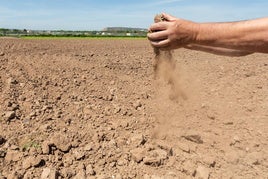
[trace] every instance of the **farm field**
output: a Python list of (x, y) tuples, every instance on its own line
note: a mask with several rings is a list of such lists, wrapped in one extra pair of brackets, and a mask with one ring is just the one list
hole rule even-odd
[(268, 178), (268, 55), (260, 54), (234, 58), (217, 56), (205, 53), (180, 49), (173, 52), (177, 65), (178, 79), (182, 95), (175, 99), (172, 98), (171, 87), (162, 80), (155, 77), (153, 67), (154, 56), (153, 50), (146, 39), (14, 39), (0, 38), (0, 179), (27, 178), (53, 179), (58, 178), (99, 178), (103, 179), (110, 178), (122, 179), (133, 178), (155, 179), (196, 178), (212, 179), (223, 178)]

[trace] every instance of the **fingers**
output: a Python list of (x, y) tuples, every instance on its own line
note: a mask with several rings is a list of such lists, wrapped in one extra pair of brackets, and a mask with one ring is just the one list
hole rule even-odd
[(158, 48), (165, 49), (169, 46), (170, 42), (170, 40), (169, 39), (165, 39), (163, 40), (155, 41), (151, 41), (151, 45), (154, 47)]
[(150, 41), (154, 41), (163, 40), (168, 38), (168, 34), (167, 31), (156, 31), (158, 32), (149, 33), (147, 36)]
[(158, 48), (165, 48), (169, 46), (170, 40), (168, 39), (168, 35), (169, 35), (167, 30), (166, 23), (162, 22), (161, 22), (153, 24), (150, 28), (151, 32), (154, 32), (152, 33), (148, 33), (147, 36), (150, 41), (152, 46)]
[(162, 13), (163, 18), (167, 20), (168, 21), (173, 21), (177, 19), (177, 18), (168, 14), (164, 13)]
[(149, 31), (153, 32), (165, 30), (167, 29), (167, 22), (157, 22), (159, 23), (155, 23), (150, 26)]

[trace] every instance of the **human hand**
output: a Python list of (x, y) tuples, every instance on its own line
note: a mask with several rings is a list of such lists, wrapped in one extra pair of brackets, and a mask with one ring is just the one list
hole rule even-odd
[(162, 14), (164, 21), (152, 24), (149, 29), (149, 32), (147, 36), (150, 41), (152, 46), (156, 48), (158, 48), (166, 50), (170, 50), (186, 46), (187, 45), (194, 42), (196, 39), (198, 31), (198, 24), (193, 22), (177, 18), (167, 14), (164, 13)]

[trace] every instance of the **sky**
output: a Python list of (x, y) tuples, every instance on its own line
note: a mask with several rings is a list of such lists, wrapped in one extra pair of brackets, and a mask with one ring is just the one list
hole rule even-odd
[(127, 27), (148, 28), (153, 21), (154, 16), (159, 13), (165, 12), (177, 17), (199, 22), (212, 22), (235, 21), (264, 17), (268, 16), (268, 0), (180, 0), (137, 0), (133, 1), (115, 0), (0, 0), (0, 28), (24, 29), (41, 30), (100, 30), (106, 27)]

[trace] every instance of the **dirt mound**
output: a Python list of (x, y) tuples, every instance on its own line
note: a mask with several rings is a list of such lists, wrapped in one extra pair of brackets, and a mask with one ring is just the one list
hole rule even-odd
[[(179, 68), (180, 80), (189, 99), (172, 101), (166, 93), (168, 84), (155, 82), (152, 64), (154, 56), (149, 43), (145, 40), (38, 40), (0, 39), (0, 149), (0, 178), (125, 178), (236, 178), (266, 178), (268, 165), (267, 120), (268, 73), (267, 55), (255, 55), (232, 59), (181, 50), (174, 53), (173, 57)], [(159, 125), (159, 121), (165, 121), (166, 126)], [(161, 126), (161, 130), (156, 131), (157, 126)]]

